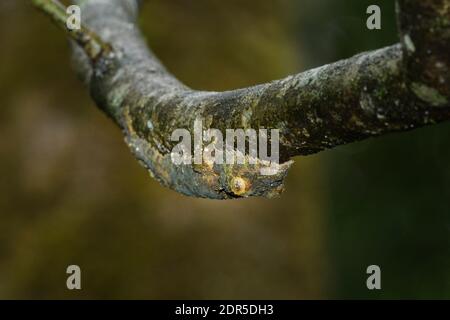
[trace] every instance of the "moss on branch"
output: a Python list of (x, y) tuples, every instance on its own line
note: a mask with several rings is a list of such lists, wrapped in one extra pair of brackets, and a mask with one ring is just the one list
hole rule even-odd
[[(189, 196), (222, 199), (255, 196), (273, 197), (283, 190), (283, 182), (294, 156), (311, 154), (341, 145), (393, 132), (404, 131), (448, 120), (450, 116), (449, 43), (449, 8), (447, 0), (398, 0), (398, 10), (401, 44), (366, 53), (277, 81), (248, 88), (225, 92), (205, 92), (191, 90), (169, 73), (148, 48), (136, 24), (138, 2), (134, 0), (78, 1), (82, 7), (84, 23), (90, 28), (84, 27), (93, 41), (112, 48), (112, 55), (93, 55), (86, 48), (86, 42), (75, 39), (85, 50), (74, 49), (79, 71), (84, 75), (95, 101), (123, 130), (127, 144), (138, 159), (149, 171), (152, 176), (166, 186)], [(264, 163), (237, 165), (175, 165), (171, 160), (171, 151), (174, 145), (170, 138), (174, 129), (185, 128), (193, 132), (194, 121), (199, 118), (205, 119), (205, 129), (216, 128), (221, 130), (241, 128), (276, 128), (281, 130), (280, 144), (281, 162), (277, 175), (261, 176), (260, 170)], [(53, 17), (53, 7), (39, 6)], [(55, 21), (62, 26), (58, 9)], [(49, 1), (33, 1), (37, 4), (50, 3)]]
[(31, 0), (33, 4), (43, 12), (48, 15), (57, 26), (66, 32), (66, 34), (80, 46), (88, 57), (94, 63), (98, 60), (100, 56), (105, 55), (105, 56), (111, 54), (112, 50), (110, 45), (101, 40), (100, 37), (84, 25), (82, 25), (80, 29), (75, 29), (71, 30), (67, 28), (67, 21), (69, 17), (64, 6), (58, 0)]

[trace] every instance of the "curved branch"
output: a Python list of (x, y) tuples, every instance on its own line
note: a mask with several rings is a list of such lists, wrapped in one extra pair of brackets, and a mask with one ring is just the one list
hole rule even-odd
[[(225, 92), (205, 92), (192, 90), (181, 83), (168, 72), (148, 48), (136, 24), (138, 0), (79, 1), (83, 11), (83, 21), (103, 41), (111, 45), (114, 53), (94, 59), (78, 48), (73, 48), (78, 68), (85, 79), (97, 104), (122, 128), (127, 143), (135, 155), (159, 182), (177, 191), (190, 196), (220, 199), (254, 196), (273, 197), (281, 192), (285, 175), (292, 162), (290, 157), (315, 153), (325, 149), (397, 131), (403, 131), (448, 120), (450, 116), (449, 71), (449, 6), (447, 0), (399, 0), (398, 13), (402, 40), (400, 44), (360, 55), (277, 81), (248, 88)], [(170, 138), (174, 129), (185, 128), (192, 132), (197, 118), (205, 119), (204, 128), (216, 128), (221, 130), (241, 128), (280, 128), (280, 154), (282, 162), (273, 176), (260, 175), (260, 169), (267, 164), (261, 161), (254, 165), (224, 165), (210, 164), (177, 166), (171, 160), (171, 150), (175, 144)]]

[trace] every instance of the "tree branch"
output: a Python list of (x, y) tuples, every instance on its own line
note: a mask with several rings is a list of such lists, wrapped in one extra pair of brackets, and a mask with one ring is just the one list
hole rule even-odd
[(83, 25), (80, 29), (68, 30), (66, 23), (69, 16), (66, 12), (66, 8), (57, 0), (32, 0), (32, 3), (38, 8), (48, 15), (57, 26), (65, 31), (69, 37), (77, 43), (84, 51), (91, 61), (95, 61), (102, 55), (109, 55), (112, 51), (110, 45), (104, 42), (93, 32)]
[[(86, 42), (75, 39), (85, 50), (74, 47), (74, 55), (80, 72), (90, 87), (92, 98), (122, 128), (127, 143), (135, 155), (156, 179), (166, 186), (190, 196), (220, 199), (254, 196), (273, 197), (282, 191), (284, 178), (292, 162), (290, 157), (310, 154), (341, 145), (397, 131), (404, 131), (450, 119), (449, 39), (450, 35), (449, 0), (399, 0), (397, 5), (401, 44), (370, 52), (270, 83), (233, 91), (219, 92), (194, 91), (182, 84), (168, 72), (148, 48), (136, 24), (138, 0), (77, 1), (82, 6), (83, 20), (92, 40), (111, 44), (113, 54), (92, 56), (86, 48)], [(261, 175), (259, 170), (267, 164), (260, 161), (255, 165), (176, 165), (172, 163), (170, 154), (175, 143), (170, 141), (171, 133), (177, 128), (185, 128), (193, 132), (194, 121), (198, 118), (205, 118), (204, 129), (215, 128), (222, 130), (236, 128), (276, 128), (281, 130), (280, 147), (281, 163), (277, 174), (270, 176)], [(39, 5), (41, 9), (51, 13), (51, 6)], [(33, 3), (51, 3), (41, 0)]]

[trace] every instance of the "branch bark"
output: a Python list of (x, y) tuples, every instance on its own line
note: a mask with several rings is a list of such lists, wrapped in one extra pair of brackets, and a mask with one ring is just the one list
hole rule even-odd
[[(150, 174), (164, 185), (189, 196), (222, 199), (255, 196), (274, 197), (282, 191), (284, 179), (294, 156), (311, 154), (341, 145), (394, 132), (405, 131), (450, 119), (450, 5), (448, 0), (397, 0), (397, 9), (401, 43), (272, 82), (248, 88), (224, 92), (207, 92), (191, 90), (169, 73), (148, 48), (136, 24), (139, 0), (80, 0), (84, 26), (81, 39), (88, 39), (86, 43), (72, 36), (78, 44), (73, 46), (77, 69), (90, 89), (93, 99), (123, 130), (126, 142), (139, 161), (149, 170)], [(259, 170), (266, 164), (260, 161), (255, 165), (176, 165), (172, 163), (170, 153), (175, 143), (170, 141), (171, 133), (177, 128), (185, 128), (193, 132), (194, 121), (198, 118), (205, 118), (204, 128), (230, 129), (243, 128), (277, 128), (281, 130), (280, 147), (281, 162), (277, 175), (262, 176)], [(91, 54), (89, 48), (96, 41), (106, 45), (95, 55)], [(55, 3), (50, 0), (33, 0), (43, 11), (50, 12), (44, 4)], [(90, 35), (90, 40), (83, 35)]]

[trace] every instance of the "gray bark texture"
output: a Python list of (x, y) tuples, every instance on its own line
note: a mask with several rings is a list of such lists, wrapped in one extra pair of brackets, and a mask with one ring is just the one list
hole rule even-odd
[[(403, 131), (450, 120), (450, 0), (396, 0), (400, 43), (386, 48), (360, 54), (354, 57), (266, 84), (227, 92), (204, 92), (190, 89), (168, 72), (148, 47), (136, 23), (140, 2), (135, 0), (79, 0), (83, 16), (83, 29), (77, 34), (67, 31), (74, 41), (73, 50), (78, 72), (84, 80), (98, 106), (115, 121), (122, 130), (132, 152), (154, 178), (164, 185), (188, 196), (218, 199), (226, 199), (255, 196), (274, 197), (282, 192), (284, 179), (294, 156), (312, 154), (341, 145), (394, 132)], [(170, 140), (174, 129), (183, 128), (193, 132), (194, 121), (198, 118), (206, 119), (202, 127), (219, 129), (225, 134), (225, 129), (250, 128), (254, 129), (267, 128), (280, 129), (280, 166), (277, 174), (269, 176), (261, 175), (259, 170), (266, 164), (259, 160), (257, 164), (227, 165), (208, 164), (196, 165), (175, 165), (171, 160), (171, 150), (177, 143)], [(61, 13), (51, 11), (56, 1), (34, 0), (34, 4), (49, 14), (58, 25), (62, 26)]]

